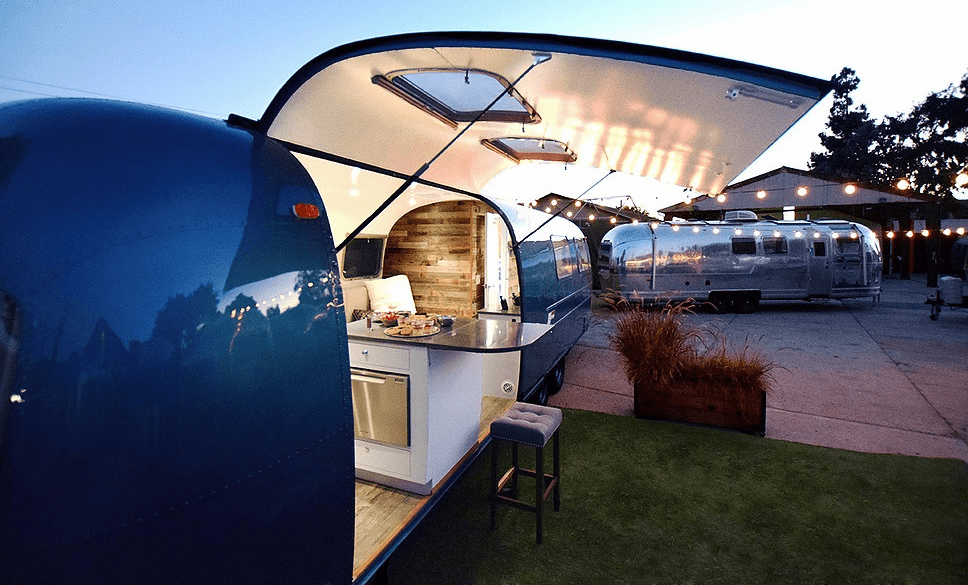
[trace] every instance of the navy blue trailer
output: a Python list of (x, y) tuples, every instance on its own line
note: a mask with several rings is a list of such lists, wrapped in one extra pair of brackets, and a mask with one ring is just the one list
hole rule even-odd
[[(264, 136), (228, 127), (226, 123), (142, 106), (106, 102), (45, 100), (0, 106), (0, 232), (3, 356), (0, 498), (0, 563), (4, 583), (292, 583), (351, 582), (354, 525), (352, 425), (345, 319), (338, 298), (337, 268), (328, 222), (315, 186), (290, 152)], [(301, 218), (291, 212), (295, 204), (314, 205), (321, 215)]]
[(543, 404), (562, 387), (566, 355), (588, 328), (591, 317), (591, 267), (588, 246), (583, 233), (576, 225), (562, 217), (549, 218), (546, 214), (516, 205), (491, 200), (490, 204), (500, 211), (509, 227), (521, 290), (521, 318), (523, 322), (543, 323), (555, 326), (550, 333), (522, 351), (519, 390), (519, 397)]
[[(0, 104), (0, 574), (6, 583), (349, 583), (368, 580), (428, 509), (425, 505), (366, 566), (354, 566), (354, 433), (344, 288), (339, 263), (345, 243), (370, 231), (385, 235), (412, 204), (459, 199), (483, 200), (499, 210), (512, 234), (521, 293), (521, 320), (552, 325), (541, 345), (522, 351), (520, 381), (524, 393), (559, 382), (561, 360), (588, 324), (587, 256), (576, 227), (527, 230), (512, 206), (490, 202), (481, 190), (497, 174), (524, 161), (594, 167), (612, 159), (618, 170), (716, 193), (830, 90), (824, 81), (730, 60), (617, 42), (515, 33), (427, 33), (375, 39), (333, 49), (307, 64), (277, 93), (261, 120), (214, 120), (147, 106), (97, 100), (46, 100)], [(487, 442), (480, 439), (430, 496), (437, 499)]]

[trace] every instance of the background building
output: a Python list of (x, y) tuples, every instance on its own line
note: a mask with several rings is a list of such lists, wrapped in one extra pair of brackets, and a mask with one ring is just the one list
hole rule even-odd
[[(661, 209), (667, 220), (673, 217), (708, 220), (721, 219), (726, 211), (743, 209), (755, 211), (759, 215), (782, 219), (844, 218), (862, 223), (873, 229), (881, 238), (886, 273), (908, 275), (913, 272), (927, 272), (929, 262), (929, 238), (937, 238), (937, 266), (942, 273), (964, 274), (964, 261), (958, 251), (964, 244), (968, 226), (968, 205), (957, 200), (949, 210), (942, 210), (938, 199), (909, 191), (879, 189), (862, 183), (832, 180), (807, 171), (783, 167), (726, 187), (719, 196), (698, 195), (696, 199)], [(940, 229), (931, 230), (929, 218), (940, 216)]]

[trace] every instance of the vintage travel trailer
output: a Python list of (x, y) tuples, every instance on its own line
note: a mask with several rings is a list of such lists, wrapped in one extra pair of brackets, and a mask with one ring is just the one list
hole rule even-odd
[(840, 220), (760, 220), (752, 211), (727, 212), (723, 221), (673, 221), (622, 225), (611, 230), (603, 237), (598, 260), (599, 272), (604, 286), (620, 292), (631, 301), (652, 304), (690, 300), (710, 304), (722, 311), (753, 312), (761, 300), (799, 300), (879, 297), (881, 284), (882, 260), (878, 236), (863, 224)]
[[(300, 69), (278, 93), (261, 118), (218, 120), (156, 107), (103, 100), (40, 100), (0, 104), (0, 441), (0, 562), (4, 583), (366, 583), (379, 574), (394, 551), (488, 443), (489, 423), (518, 399), (540, 400), (560, 382), (562, 358), (588, 325), (589, 264), (582, 234), (568, 222), (480, 194), (491, 177), (518, 163), (601, 166), (714, 192), (728, 182), (829, 91), (827, 82), (745, 63), (625, 43), (542, 35), (495, 33), (427, 33), (361, 41), (326, 52)], [(373, 318), (391, 309), (454, 317), (399, 336)]]

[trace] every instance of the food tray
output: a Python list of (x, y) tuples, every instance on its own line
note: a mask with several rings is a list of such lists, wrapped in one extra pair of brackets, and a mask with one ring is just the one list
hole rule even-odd
[(384, 333), (389, 336), (394, 337), (414, 338), (431, 336), (440, 332), (440, 327), (434, 326), (417, 330), (410, 334), (405, 334), (401, 333), (405, 326), (398, 326), (396, 327), (385, 328)]

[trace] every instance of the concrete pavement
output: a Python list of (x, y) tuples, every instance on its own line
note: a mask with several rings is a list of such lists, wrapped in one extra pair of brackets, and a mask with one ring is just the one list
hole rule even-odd
[[(758, 311), (749, 315), (700, 313), (690, 318), (718, 326), (736, 348), (749, 341), (780, 366), (773, 372), (777, 383), (767, 398), (767, 438), (859, 451), (961, 459), (968, 462), (968, 310), (943, 307), (939, 321), (929, 320), (930, 308), (923, 303), (935, 290), (927, 288), (922, 275), (909, 280), (886, 278), (879, 303), (867, 299), (813, 302), (762, 302)], [(549, 401), (552, 405), (632, 416), (632, 387), (625, 378), (618, 355), (610, 349), (611, 315), (596, 311), (597, 320), (568, 355), (563, 389)]]

